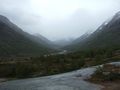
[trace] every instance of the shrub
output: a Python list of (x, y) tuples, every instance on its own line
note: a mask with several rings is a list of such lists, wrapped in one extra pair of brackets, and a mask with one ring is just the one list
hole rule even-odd
[(120, 67), (119, 67), (113, 65), (107, 64), (102, 67), (98, 67), (96, 71), (92, 76), (91, 80), (96, 81), (109, 81), (120, 80)]

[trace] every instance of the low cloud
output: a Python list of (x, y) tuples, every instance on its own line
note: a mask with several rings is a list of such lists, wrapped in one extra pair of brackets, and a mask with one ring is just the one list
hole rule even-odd
[[(85, 33), (88, 31), (94, 31), (105, 21), (110, 18), (117, 12), (120, 10), (120, 4), (119, 6), (120, 0), (97, 0), (99, 1), (93, 0), (76, 0), (72, 1), (66, 0), (67, 1), (61, 0), (62, 1), (58, 0), (60, 2), (61, 2), (61, 8), (59, 4), (59, 10), (61, 10), (62, 11), (56, 11), (56, 13), (54, 13), (54, 11), (50, 13), (50, 11), (47, 14), (43, 13), (45, 9), (39, 9), (43, 11), (37, 11), (40, 12), (40, 13), (35, 12), (31, 4), (31, 0), (0, 0), (0, 14), (5, 16), (9, 18), (12, 22), (16, 24), (20, 27), (25, 31), (31, 33), (39, 33), (51, 40), (65, 39), (72, 38), (76, 38)], [(66, 12), (62, 6), (62, 2), (63, 4), (65, 1), (65, 5), (68, 5), (69, 7), (74, 4), (74, 7), (76, 5), (79, 7), (74, 10), (74, 11), (63, 18), (63, 17), (64, 14)], [(55, 15), (58, 12), (60, 12), (58, 17), (56, 19)], [(57, 4), (53, 2), (55, 1), (53, 0), (51, 0), (51, 5)], [(49, 14), (52, 15), (52, 18), (47, 18), (49, 17)], [(71, 10), (72, 8), (73, 6), (71, 6)], [(63, 14), (60, 15), (60, 13), (61, 13)], [(82, 5), (82, 7), (79, 6)], [(48, 9), (50, 7), (49, 5)], [(53, 10), (55, 7), (53, 8), (52, 6)], [(54, 9), (57, 10), (57, 9), (58, 8)], [(43, 14), (40, 14), (41, 12)], [(47, 16), (48, 16), (48, 17), (44, 17)], [(58, 18), (61, 17), (62, 17), (62, 18)], [(36, 1), (38, 0), (34, 0)]]

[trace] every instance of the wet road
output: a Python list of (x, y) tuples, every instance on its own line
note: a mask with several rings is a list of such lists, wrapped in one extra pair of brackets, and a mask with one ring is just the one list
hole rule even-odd
[[(0, 90), (100, 90), (100, 86), (93, 84), (87, 82), (83, 80), (84, 77), (82, 76), (86, 76), (85, 77), (92, 72), (86, 72), (90, 70), (90, 69), (86, 70), (88, 69), (85, 70), (84, 68), (84, 70), (80, 70), (69, 73), (59, 75), (55, 75), (46, 77), (35, 78), (20, 80), (11, 81), (5, 82), (0, 84)], [(91, 71), (95, 71), (93, 70), (95, 69), (91, 68)], [(83, 75), (80, 73), (84, 73)]]
[[(84, 81), (85, 78), (89, 78), (91, 74), (93, 74), (96, 69), (96, 67), (90, 67), (92, 68), (88, 68), (75, 71), (67, 73), (56, 75), (44, 77), (36, 78), (26, 79), (20, 80), (10, 81), (4, 82), (0, 84), (0, 90), (99, 90), (103, 87), (102, 86), (90, 83), (86, 81)], [(119, 64), (120, 66), (120, 61)]]

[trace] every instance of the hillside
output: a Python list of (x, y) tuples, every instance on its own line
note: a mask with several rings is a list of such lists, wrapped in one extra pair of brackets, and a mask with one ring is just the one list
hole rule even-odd
[(76, 50), (80, 51), (85, 50), (96, 49), (100, 49), (115, 48), (120, 48), (120, 12), (119, 12), (109, 21), (105, 22), (94, 32), (90, 35), (88, 36), (87, 34), (86, 37), (83, 38), (83, 36), (86, 36), (84, 35), (82, 36), (76, 40), (70, 45), (66, 46), (65, 48), (71, 51), (76, 51)]
[(25, 32), (17, 26), (14, 24), (9, 20), (5, 17), (0, 15), (0, 56), (9, 56), (14, 55), (12, 56), (19, 55), (25, 56), (28, 55), (32, 56), (37, 55), (39, 55), (51, 52), (51, 51), (55, 51), (52, 49), (47, 45), (46, 45), (45, 41), (39, 38), (39, 43), (37, 39), (36, 41), (36, 37), (29, 34)]
[(56, 45), (53, 41), (49, 40), (43, 36), (39, 34), (35, 34), (33, 35), (34, 37), (34, 41), (35, 39), (38, 43), (42, 44), (43, 41), (44, 45), (47, 45), (45, 46), (49, 47), (53, 49), (57, 49), (55, 50), (59, 51), (58, 46), (59, 45)]

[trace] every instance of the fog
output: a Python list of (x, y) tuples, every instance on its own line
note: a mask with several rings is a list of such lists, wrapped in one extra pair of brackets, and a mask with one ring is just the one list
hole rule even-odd
[(116, 13), (119, 11), (120, 11), (120, 0), (0, 0), (0, 14), (5, 16), (9, 18), (12, 22), (16, 24), (20, 27), (25, 31), (31, 33), (31, 34), (38, 33), (44, 36), (53, 41), (55, 40), (66, 39), (76, 38), (87, 32), (92, 32), (96, 30), (102, 23), (110, 18)]

